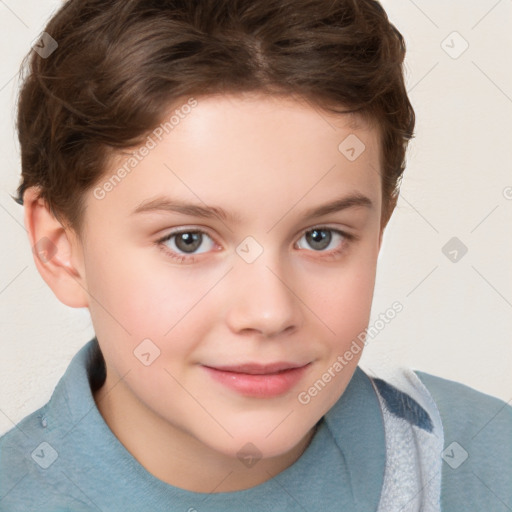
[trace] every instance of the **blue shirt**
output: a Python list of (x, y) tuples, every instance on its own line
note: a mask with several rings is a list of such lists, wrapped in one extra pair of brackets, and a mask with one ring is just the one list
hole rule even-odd
[[(35, 511), (41, 512), (82, 511), (198, 511), (282, 511), (291, 510), (320, 511), (331, 510), (376, 511), (379, 503), (386, 460), (386, 447), (382, 414), (372, 380), (358, 367), (344, 394), (320, 421), (312, 441), (296, 462), (270, 480), (247, 490), (218, 493), (198, 493), (177, 488), (154, 477), (127, 451), (105, 423), (94, 401), (90, 383), (97, 378), (98, 345), (95, 337), (75, 355), (46, 405), (29, 415), (0, 439), (0, 512)], [(440, 410), (447, 444), (456, 441), (469, 453), (467, 460), (455, 470), (448, 464), (443, 464), (441, 504), (446, 511), (512, 510), (512, 408), (501, 401), (461, 385), (422, 373), (417, 373), (434, 398)]]

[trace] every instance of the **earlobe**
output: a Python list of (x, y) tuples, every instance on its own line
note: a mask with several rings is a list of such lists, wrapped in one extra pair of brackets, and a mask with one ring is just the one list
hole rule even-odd
[(71, 307), (79, 308), (88, 306), (88, 297), (83, 268), (83, 256), (80, 244), (72, 231), (63, 227), (49, 209), (47, 203), (39, 197), (37, 187), (29, 187), (24, 194), (24, 220), (33, 254), (35, 264), (41, 276), (61, 302)]

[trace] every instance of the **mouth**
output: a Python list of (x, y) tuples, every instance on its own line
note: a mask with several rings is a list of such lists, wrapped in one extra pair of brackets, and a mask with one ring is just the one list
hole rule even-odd
[(311, 362), (304, 364), (299, 364), (283, 362), (278, 362), (269, 364), (249, 363), (231, 366), (203, 366), (213, 380), (234, 391), (241, 395), (262, 398), (268, 398), (283, 395), (297, 385), (311, 364)]
[(298, 364), (282, 362), (278, 362), (274, 363), (266, 364), (249, 363), (233, 366), (221, 366), (209, 367), (211, 368), (220, 371), (244, 374), (257, 375), (267, 375), (276, 374), (285, 371), (291, 370), (305, 366), (305, 364)]

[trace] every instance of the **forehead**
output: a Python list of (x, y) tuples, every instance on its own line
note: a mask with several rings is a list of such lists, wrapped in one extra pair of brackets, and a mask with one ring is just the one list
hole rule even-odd
[[(181, 110), (178, 102), (164, 113), (161, 125), (151, 132), (144, 144), (116, 154), (98, 185), (113, 182), (100, 208), (114, 206), (126, 213), (135, 209), (145, 201), (163, 194), (209, 204), (229, 204), (243, 193), (243, 204), (238, 201), (236, 215), (243, 220), (245, 210), (249, 216), (274, 202), (276, 209), (300, 201), (305, 208), (314, 206), (329, 193), (335, 198), (346, 192), (358, 192), (371, 197), (376, 206), (380, 203), (380, 165), (379, 134), (374, 127), (358, 115), (329, 113), (301, 98), (242, 94), (238, 95), (217, 95), (196, 98), (195, 107)], [(114, 176), (124, 167), (122, 181)], [(152, 148), (140, 158), (144, 146)], [(90, 206), (94, 209), (100, 206), (97, 201)], [(184, 98), (180, 105), (191, 104)], [(131, 160), (134, 168), (126, 165)]]
[[(304, 96), (287, 94), (271, 95), (258, 92), (243, 92), (234, 94), (214, 94), (197, 98), (197, 106), (192, 110), (190, 117), (194, 117), (196, 122), (181, 123), (172, 130), (186, 131), (187, 127), (196, 131), (198, 122), (205, 123), (209, 121), (217, 122), (221, 120), (228, 125), (217, 125), (218, 130), (227, 129), (232, 124), (236, 123), (238, 128), (246, 124), (254, 130), (265, 124), (268, 130), (272, 131), (279, 127), (284, 129), (283, 136), (285, 131), (292, 132), (300, 127), (302, 123), (307, 123), (307, 128), (309, 132), (326, 130), (336, 132), (347, 130), (354, 132), (367, 132), (378, 136), (378, 130), (375, 122), (364, 115), (352, 112), (340, 113), (329, 111)], [(171, 114), (187, 103), (190, 97), (183, 97), (176, 101), (170, 110)], [(284, 121), (294, 119), (298, 124), (294, 125), (274, 124), (280, 118)], [(169, 117), (169, 112), (165, 112), (162, 118), (162, 125)], [(346, 110), (341, 106), (337, 106), (341, 111)]]

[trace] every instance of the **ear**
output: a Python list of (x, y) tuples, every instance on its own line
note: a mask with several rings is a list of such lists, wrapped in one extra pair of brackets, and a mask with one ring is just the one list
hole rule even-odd
[(49, 209), (47, 203), (39, 197), (39, 188), (30, 186), (25, 192), (23, 197), (24, 211), (24, 220), (33, 252), (35, 264), (40, 274), (59, 300), (66, 305), (75, 308), (88, 307), (88, 296), (83, 261), (83, 253), (81, 244), (75, 233), (69, 228), (64, 228)]

